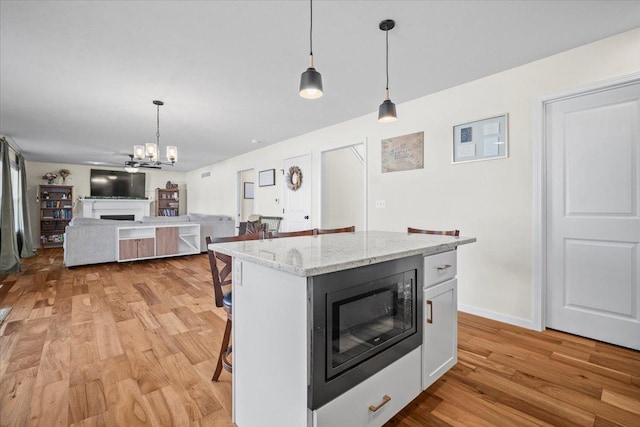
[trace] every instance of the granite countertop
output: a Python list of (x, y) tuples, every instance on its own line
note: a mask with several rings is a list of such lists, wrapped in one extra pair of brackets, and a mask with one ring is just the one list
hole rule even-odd
[(210, 244), (209, 248), (242, 260), (305, 277), (314, 276), (410, 256), (420, 254), (426, 255), (451, 250), (458, 246), (475, 242), (473, 237), (460, 237), (375, 231), (363, 231), (352, 233), (342, 233), (313, 236), (306, 236)]

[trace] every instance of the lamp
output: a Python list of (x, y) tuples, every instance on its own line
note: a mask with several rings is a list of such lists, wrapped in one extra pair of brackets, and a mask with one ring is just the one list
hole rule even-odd
[(316, 99), (323, 96), (323, 87), (321, 74), (314, 69), (312, 46), (312, 31), (313, 17), (312, 0), (310, 0), (310, 46), (309, 65), (306, 71), (302, 73), (300, 81), (300, 96), (309, 99)]
[(142, 145), (134, 145), (133, 155), (135, 160), (143, 160), (145, 156), (145, 147)]
[(157, 108), (157, 122), (156, 143), (147, 143), (144, 145), (133, 145), (133, 154), (132, 154), (129, 161), (125, 162), (125, 171), (132, 173), (137, 172), (139, 167), (155, 168), (159, 169), (161, 165), (172, 165), (177, 161), (178, 151), (177, 146), (167, 146), (166, 152), (167, 162), (159, 162), (159, 155), (160, 148), (159, 139), (160, 135), (159, 128), (159, 110), (160, 106), (164, 105), (164, 101), (154, 100), (153, 103)]
[(175, 146), (167, 146), (166, 154), (167, 158), (168, 161), (174, 163), (177, 161), (177, 147)]
[(388, 32), (395, 27), (395, 22), (390, 19), (381, 22), (379, 25), (380, 30), (385, 31), (386, 39), (386, 82), (385, 99), (379, 107), (378, 121), (382, 123), (387, 123), (396, 121), (397, 117), (395, 104), (390, 100), (389, 87), (389, 67), (388, 65), (389, 61)]

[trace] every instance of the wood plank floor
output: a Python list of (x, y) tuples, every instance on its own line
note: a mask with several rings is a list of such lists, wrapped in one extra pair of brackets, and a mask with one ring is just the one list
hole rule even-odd
[[(140, 425), (167, 426), (231, 426), (231, 376), (224, 370), (219, 383), (210, 382), (224, 326), (225, 313), (214, 306), (208, 261), (205, 255), (121, 264), (108, 264), (67, 269), (63, 266), (61, 249), (48, 249), (25, 261), (22, 273), (0, 276), (0, 306), (14, 307), (0, 328), (0, 426), (129, 426)], [(459, 324), (459, 364), (391, 420), (386, 426), (532, 426), (537, 425), (640, 426), (640, 353), (554, 331), (535, 332), (461, 313)]]

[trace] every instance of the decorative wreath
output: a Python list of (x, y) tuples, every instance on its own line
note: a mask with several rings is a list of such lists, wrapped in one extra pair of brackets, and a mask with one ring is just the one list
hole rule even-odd
[(298, 166), (291, 166), (286, 176), (286, 183), (288, 188), (293, 191), (297, 191), (302, 184), (303, 178), (303, 174)]

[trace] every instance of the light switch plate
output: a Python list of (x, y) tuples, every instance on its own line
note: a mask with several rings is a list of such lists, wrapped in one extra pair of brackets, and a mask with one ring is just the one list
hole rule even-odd
[(385, 209), (386, 207), (386, 200), (376, 200), (376, 201), (375, 205), (377, 209)]

